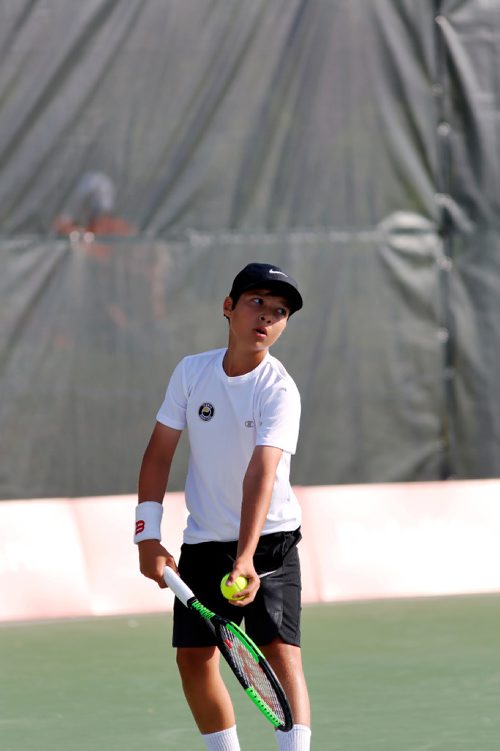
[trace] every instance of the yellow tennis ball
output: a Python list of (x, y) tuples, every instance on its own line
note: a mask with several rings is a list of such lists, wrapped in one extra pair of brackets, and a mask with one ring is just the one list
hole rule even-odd
[(228, 577), (231, 575), (228, 573), (222, 579), (220, 587), (222, 595), (227, 599), (232, 599), (236, 595), (238, 595), (240, 591), (246, 588), (248, 584), (248, 580), (243, 576), (239, 576), (234, 583), (230, 586), (226, 584)]

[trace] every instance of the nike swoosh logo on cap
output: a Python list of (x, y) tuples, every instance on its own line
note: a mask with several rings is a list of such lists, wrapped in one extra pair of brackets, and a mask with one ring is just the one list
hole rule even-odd
[(287, 274), (283, 272), (278, 270), (271, 269), (270, 268), (269, 273), (274, 274), (279, 274), (284, 276), (287, 277)]

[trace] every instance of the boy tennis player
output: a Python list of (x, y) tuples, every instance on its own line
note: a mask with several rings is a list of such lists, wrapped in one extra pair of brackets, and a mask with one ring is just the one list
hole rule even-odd
[[(291, 705), (295, 724), (291, 732), (275, 732), (280, 751), (307, 751), (310, 747), (310, 709), (300, 652), (300, 565), (296, 546), (300, 538), (300, 509), (289, 482), (290, 456), (295, 452), (300, 420), (300, 395), (290, 375), (268, 351), (286, 328), (289, 317), (303, 306), (296, 282), (277, 266), (252, 262), (237, 274), (222, 309), (229, 323), (228, 347), (184, 358), (174, 370), (141, 466), (135, 540), (138, 544), (141, 572), (164, 588), (163, 571), (165, 564), (177, 570), (173, 556), (159, 543), (163, 501), (172, 460), (183, 428), (189, 428), (190, 454), (185, 493), (189, 514), (179, 561), (179, 574), (208, 608), (240, 624), (245, 617), (245, 629), (266, 655), (283, 686)], [(240, 751), (232, 703), (219, 671), (219, 653), (206, 626), (176, 600), (174, 607), (173, 645), (177, 648), (177, 662), (186, 699), (209, 751)], [(219, 592), (221, 577), (231, 570), (230, 583), (243, 575), (249, 582), (237, 600), (226, 601)]]

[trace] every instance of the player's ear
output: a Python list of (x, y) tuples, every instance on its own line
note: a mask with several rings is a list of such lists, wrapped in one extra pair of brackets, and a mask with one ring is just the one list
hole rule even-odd
[(233, 302), (231, 297), (227, 296), (224, 300), (223, 305), (223, 314), (227, 319), (228, 317), (228, 313), (231, 313), (233, 309)]

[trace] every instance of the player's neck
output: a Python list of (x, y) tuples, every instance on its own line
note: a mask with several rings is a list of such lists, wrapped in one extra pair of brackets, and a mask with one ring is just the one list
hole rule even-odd
[(254, 352), (242, 351), (230, 343), (223, 359), (223, 369), (227, 376), (232, 377), (244, 375), (255, 369), (265, 358), (268, 352), (267, 349)]

